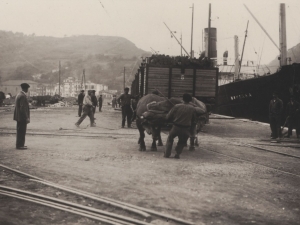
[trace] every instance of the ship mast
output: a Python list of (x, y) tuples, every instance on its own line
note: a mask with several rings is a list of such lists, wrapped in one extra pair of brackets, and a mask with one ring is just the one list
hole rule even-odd
[(193, 58), (194, 57), (193, 50), (193, 27), (194, 13), (194, 3), (192, 7), (191, 6), (192, 10), (192, 20), (191, 35), (191, 48), (190, 57)]
[(239, 65), (238, 79), (240, 79), (239, 75), (240, 77), (240, 73), (243, 57), (244, 49), (246, 41), (248, 28), (249, 20), (248, 20), (246, 29), (245, 34), (245, 36), (243, 46), (241, 58), (241, 60), (239, 64)]
[(280, 66), (288, 65), (287, 64), (287, 50), (286, 33), (286, 18), (285, 9), (285, 5), (284, 3), (280, 3), (280, 13), (279, 30), (279, 34), (280, 52)]
[(210, 36), (211, 20), (211, 3), (209, 3), (209, 11), (208, 26), (208, 36), (207, 43), (208, 47), (207, 50), (208, 48), (207, 52), (208, 50), (207, 55), (208, 59), (210, 60), (211, 55), (210, 52), (210, 42), (211, 44), (210, 40), (211, 34)]

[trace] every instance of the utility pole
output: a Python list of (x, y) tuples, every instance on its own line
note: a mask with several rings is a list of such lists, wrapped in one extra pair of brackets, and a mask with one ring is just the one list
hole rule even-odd
[(194, 5), (193, 3), (192, 10), (192, 20), (191, 35), (191, 50), (190, 55), (192, 59), (193, 57), (193, 48), (192, 50), (193, 46), (193, 26), (194, 12)]
[(61, 69), (61, 63), (59, 60), (59, 97), (61, 92), (60, 91), (61, 82), (60, 84)]
[(125, 66), (124, 68), (124, 77), (123, 86), (125, 90)]
[(85, 69), (83, 69), (82, 82), (81, 86), (82, 85), (83, 85), (83, 89), (86, 90), (85, 85), (86, 82), (85, 77)]

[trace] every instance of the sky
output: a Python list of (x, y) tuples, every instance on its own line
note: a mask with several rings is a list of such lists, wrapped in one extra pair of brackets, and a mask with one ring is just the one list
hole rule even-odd
[(239, 35), (239, 51), (241, 55), (247, 22), (249, 19), (248, 36), (246, 40), (243, 62), (248, 60), (267, 64), (277, 56), (279, 51), (263, 32), (255, 21), (246, 10), (243, 4), (246, 4), (273, 39), (279, 46), (279, 3), (286, 3), (287, 25), (287, 47), (291, 48), (300, 42), (300, 0), (288, 0), (284, 1), (270, 0), (253, 0), (249, 1), (227, 0), (214, 0), (210, 1), (202, 0), (0, 0), (0, 30), (19, 32), (41, 36), (49, 36), (60, 37), (76, 35), (86, 35), (119, 36), (124, 37), (133, 42), (137, 47), (149, 52), (153, 49), (160, 54), (171, 55), (180, 55), (180, 47), (164, 24), (165, 22), (179, 39), (181, 34), (184, 48), (189, 52), (191, 48), (191, 35), (192, 7), (194, 3), (193, 48), (197, 57), (202, 50), (202, 30), (208, 26), (208, 13), (209, 3), (211, 3), (211, 26), (217, 28), (217, 40), (218, 62), (221, 63), (223, 52), (229, 50), (229, 64), (234, 62), (234, 35)]

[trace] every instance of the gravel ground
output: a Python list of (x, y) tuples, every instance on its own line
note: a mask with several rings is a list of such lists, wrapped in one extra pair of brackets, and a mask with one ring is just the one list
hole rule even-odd
[[(22, 171), (54, 182), (148, 208), (169, 214), (201, 224), (299, 224), (300, 218), (300, 163), (299, 159), (259, 150), (244, 146), (244, 143), (259, 143), (259, 139), (269, 139), (270, 131), (268, 126), (258, 123), (240, 120), (211, 119), (209, 124), (204, 127), (204, 131), (199, 134), (200, 147), (193, 152), (184, 149), (180, 160), (163, 158), (164, 147), (159, 147), (157, 152), (150, 151), (151, 137), (146, 135), (147, 152), (138, 152), (138, 131), (134, 129), (121, 129), (121, 112), (104, 106), (103, 112), (96, 112), (97, 127), (91, 128), (87, 117), (79, 129), (75, 127), (77, 107), (31, 110), (31, 122), (28, 126), (28, 134), (25, 140), (29, 150), (19, 151), (15, 149), (15, 123), (12, 119), (12, 111), (0, 111), (0, 163)], [(0, 196), (0, 224), (101, 224), (94, 221), (67, 213), (23, 202), (19, 200)], [(20, 182), (14, 175), (1, 171), (0, 184), (20, 187)], [(278, 146), (266, 146), (266, 148), (291, 154), (299, 154), (300, 149), (282, 147)], [(46, 188), (38, 187), (40, 193), (47, 192)], [(154, 221), (150, 224), (172, 224)], [(164, 132), (162, 138), (165, 144), (167, 136)], [(38, 189), (27, 184), (26, 189)]]

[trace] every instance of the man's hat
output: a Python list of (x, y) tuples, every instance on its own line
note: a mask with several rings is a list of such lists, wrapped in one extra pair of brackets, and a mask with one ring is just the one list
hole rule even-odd
[(129, 88), (127, 87), (125, 88), (123, 89), (125, 90), (129, 90)]
[(30, 85), (26, 83), (23, 83), (20, 85), (22, 89), (26, 89), (30, 87)]
[(84, 92), (84, 90), (82, 90), (79, 92)]
[(91, 90), (91, 92), (95, 93), (96, 91), (95, 90)]

